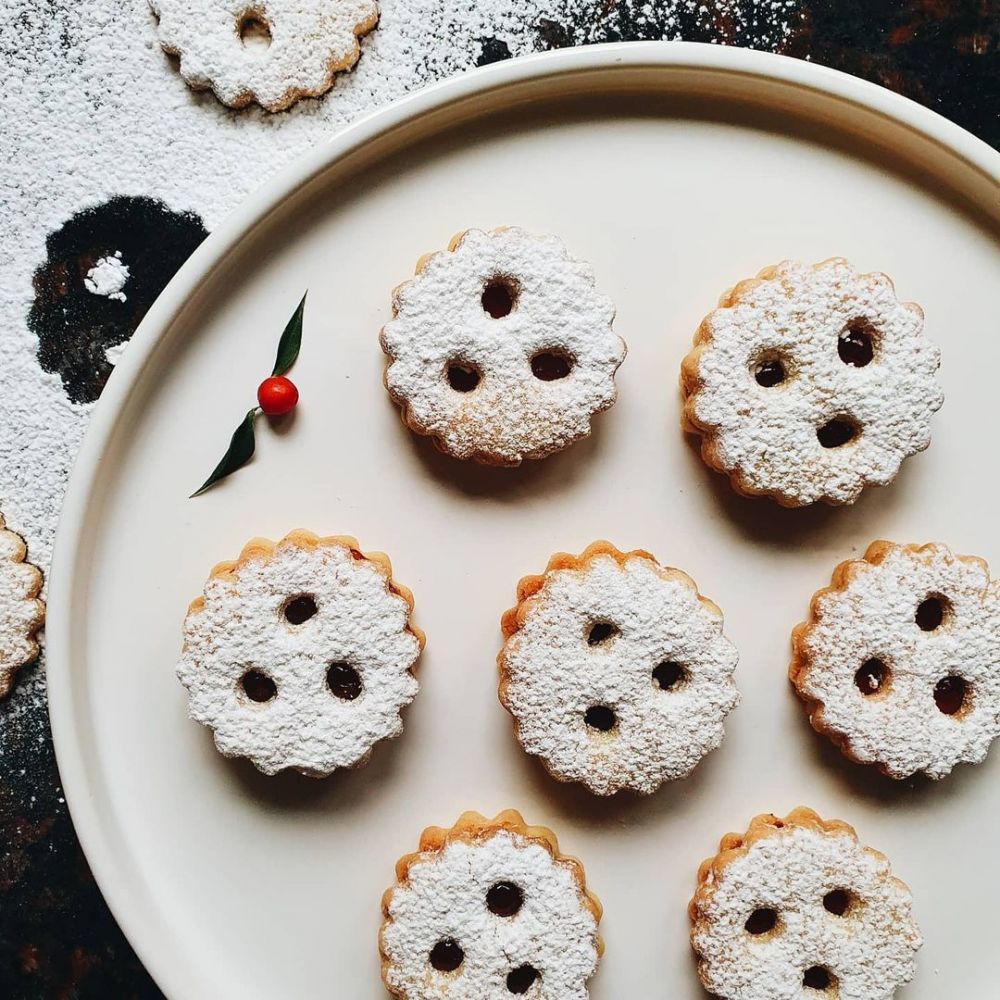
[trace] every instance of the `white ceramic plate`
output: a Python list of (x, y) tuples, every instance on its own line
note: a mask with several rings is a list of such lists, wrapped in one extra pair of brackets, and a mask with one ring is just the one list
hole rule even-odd
[[(798, 61), (711, 46), (643, 44), (571, 51), (500, 65), (424, 91), (357, 124), (280, 175), (205, 242), (152, 308), (98, 406), (67, 497), (52, 577), (48, 633), (52, 725), (68, 802), (92, 867), (118, 919), (160, 985), (173, 997), (383, 998), (376, 948), (380, 894), (425, 824), (450, 824), (462, 810), (513, 807), (558, 831), (565, 850), (580, 856), (605, 909), (606, 958), (590, 989), (593, 999), (702, 997), (688, 946), (686, 909), (698, 863), (754, 814), (805, 804), (853, 823), (911, 885), (926, 941), (907, 1000), (996, 996), (995, 904), (1000, 886), (1000, 852), (987, 849), (1000, 817), (1000, 753), (941, 782), (894, 783), (847, 761), (810, 730), (786, 680), (789, 632), (836, 563), (880, 536), (902, 541), (941, 540), (1000, 565), (996, 515), (997, 294), (1000, 289), (1000, 155), (929, 111), (871, 85)], [(722, 477), (707, 471), (678, 427), (677, 369), (697, 324), (727, 285), (787, 256), (817, 261), (833, 254), (893, 275), (900, 294), (925, 306), (928, 335), (942, 346), (946, 405), (934, 422), (931, 450), (907, 461), (892, 487), (868, 492), (854, 508), (789, 511), (734, 497)], [(413, 588), (428, 645), (402, 739), (380, 746), (368, 767), (318, 782), (292, 774), (269, 779), (216, 754), (209, 733), (186, 718), (186, 697), (174, 675), (182, 615), (212, 566), (255, 535), (276, 537), (300, 525), (324, 533), (346, 532), (392, 555), (398, 579)], [(723, 745), (687, 779), (646, 798), (603, 800), (552, 780), (520, 750), (495, 695), (498, 622), (520, 576), (541, 570), (553, 550), (578, 550), (602, 536), (687, 570), (720, 606), (742, 655), (737, 677), (743, 695)], [(403, 428), (382, 387), (377, 331), (389, 315), (390, 289), (459, 229), (514, 224), (560, 235), (618, 304), (617, 330), (630, 344), (616, 408), (596, 420), (595, 436), (556, 457), (515, 470), (489, 470), (449, 460)], [(310, 289), (303, 350), (293, 374), (303, 398), (293, 425), (279, 436), (261, 420), (257, 459), (221, 487), (194, 501), (186, 497), (213, 466), (271, 362), (278, 333), (306, 286)]]

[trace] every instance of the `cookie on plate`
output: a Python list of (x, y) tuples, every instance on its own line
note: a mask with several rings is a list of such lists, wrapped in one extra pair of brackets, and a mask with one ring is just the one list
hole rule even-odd
[(364, 763), (377, 742), (402, 731), (401, 710), (413, 700), (419, 686), (412, 672), (425, 640), (412, 621), (413, 595), (392, 579), (390, 562), (383, 553), (361, 553), (355, 539), (345, 536), (319, 537), (307, 531), (293, 531), (278, 543), (256, 538), (247, 544), (236, 561), (216, 565), (201, 596), (192, 603), (184, 623), (184, 647), (176, 672), (188, 691), (190, 717), (212, 729), (218, 749), (226, 756), (247, 757), (265, 774), (291, 768), (315, 777)]
[(409, 428), (418, 434), (430, 436), (441, 450), (455, 457), (493, 465), (513, 466), (551, 454), (590, 434), (591, 416), (612, 406), (616, 398), (615, 373), (626, 355), (625, 343), (611, 330), (615, 311), (611, 300), (597, 292), (591, 266), (573, 258), (556, 236), (539, 236), (514, 227), (488, 232), (472, 229), (453, 237), (447, 252), (426, 255), (418, 262), (416, 276), (394, 289), (392, 318), (382, 330), (380, 340), (387, 357), (385, 384)]
[(358, 38), (374, 28), (379, 16), (376, 0), (267, 0), (261, 3), (244, 0), (148, 0), (158, 20), (159, 41), (164, 51), (179, 58), (179, 70), (186, 83), (195, 90), (211, 89), (222, 103), (237, 109), (255, 101), (269, 112), (279, 112), (304, 97), (317, 97), (329, 90), (337, 72), (353, 67), (360, 54)]
[(681, 369), (685, 429), (701, 436), (701, 454), (707, 465), (727, 475), (734, 489), (748, 496), (768, 495), (784, 506), (854, 503), (866, 485), (886, 485), (895, 477), (904, 458), (929, 446), (931, 417), (942, 405), (943, 395), (935, 376), (940, 360), (939, 350), (923, 336), (923, 312), (917, 304), (898, 302), (891, 280), (881, 273), (861, 274), (843, 258), (833, 258), (812, 266), (790, 260), (762, 270), (756, 278), (736, 284), (702, 323)]
[(586, 886), (582, 864), (560, 853), (554, 833), (543, 826), (528, 826), (518, 812), (508, 809), (490, 820), (475, 812), (465, 812), (451, 829), (432, 827), (422, 833), (418, 852), (404, 857), (396, 864), (396, 884), (384, 893), (382, 904), (384, 919), (379, 936), (383, 980), (388, 991), (399, 1000), (507, 1000), (512, 995), (524, 995), (532, 1000), (587, 1000), (587, 981), (595, 971), (604, 946), (597, 932), (602, 907)]
[(39, 597), (42, 581), (41, 571), (26, 561), (26, 544), (20, 536), (6, 528), (4, 517), (0, 513), (0, 698), (6, 696), (12, 688), (16, 672), (37, 658), (39, 648), (36, 635), (44, 622), (45, 606)]
[(514, 718), (516, 736), (529, 754), (539, 756), (548, 770), (559, 780), (583, 782), (594, 794), (610, 795), (625, 787), (648, 795), (664, 781), (686, 776), (723, 738), (725, 717), (739, 701), (733, 675), (739, 654), (722, 632), (722, 611), (699, 592), (690, 577), (678, 570), (661, 566), (648, 551), (621, 552), (608, 542), (598, 541), (578, 556), (561, 553), (552, 557), (543, 575), (522, 578), (517, 588), (518, 604), (502, 617), (504, 645), (498, 657), (501, 702)]
[(1000, 730), (1000, 583), (991, 580), (986, 562), (974, 557), (954, 555), (944, 544), (903, 545), (879, 540), (871, 544), (861, 559), (845, 561), (834, 570), (831, 585), (812, 597), (810, 619), (794, 629), (790, 679), (807, 707), (812, 726), (835, 742), (850, 759), (875, 765), (892, 778), (906, 778), (920, 771), (936, 779), (947, 775), (958, 762), (981, 763)]
[(912, 900), (908, 888), (891, 874), (889, 861), (877, 851), (861, 845), (853, 828), (840, 821), (824, 821), (811, 810), (799, 807), (783, 819), (768, 814), (755, 817), (745, 834), (728, 834), (721, 840), (719, 853), (701, 864), (696, 892), (689, 906), (692, 945), (698, 960), (698, 970), (705, 989), (722, 1000), (800, 1000), (807, 997), (853, 1000), (887, 1000), (914, 975), (915, 956), (923, 941), (911, 911)]

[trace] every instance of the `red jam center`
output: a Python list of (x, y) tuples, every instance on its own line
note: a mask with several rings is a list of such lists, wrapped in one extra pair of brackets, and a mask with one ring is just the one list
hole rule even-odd
[(949, 675), (938, 681), (934, 691), (934, 698), (938, 708), (944, 715), (956, 715), (962, 710), (966, 702), (968, 686), (964, 678), (954, 675)]
[(838, 355), (844, 363), (856, 367), (866, 367), (874, 358), (874, 342), (871, 330), (863, 323), (859, 322), (851, 325), (841, 333), (838, 342)]
[(541, 381), (553, 381), (565, 378), (570, 374), (572, 367), (570, 359), (564, 354), (552, 351), (544, 351), (533, 356), (531, 360), (532, 374)]
[(442, 972), (451, 972), (458, 968), (464, 960), (464, 953), (461, 947), (452, 939), (445, 939), (436, 943), (430, 954), (430, 962), (433, 968)]
[(860, 692), (866, 696), (874, 695), (884, 688), (889, 678), (889, 671), (884, 662), (876, 658), (871, 658), (865, 662), (855, 675), (855, 683)]
[(327, 672), (327, 683), (332, 693), (337, 697), (346, 701), (353, 701), (361, 694), (362, 688), (361, 678), (356, 670), (347, 663), (337, 662), (331, 664)]

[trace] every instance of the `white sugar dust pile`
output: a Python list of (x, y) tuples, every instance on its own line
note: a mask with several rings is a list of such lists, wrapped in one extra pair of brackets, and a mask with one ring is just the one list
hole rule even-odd
[(123, 262), (121, 252), (117, 251), (112, 255), (102, 257), (97, 262), (88, 272), (84, 279), (84, 284), (87, 290), (93, 294), (124, 302), (128, 298), (123, 290), (129, 276), (129, 267)]

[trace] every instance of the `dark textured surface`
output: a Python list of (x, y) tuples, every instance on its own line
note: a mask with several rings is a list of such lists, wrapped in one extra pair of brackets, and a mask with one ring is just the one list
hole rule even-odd
[[(119, 998), (160, 996), (107, 912), (77, 844), (58, 785), (47, 719), (39, 708), (29, 708), (19, 715), (4, 712), (0, 785), (0, 997), (15, 1000), (34, 998)], [(793, 33), (780, 42), (779, 51), (841, 69), (901, 92), (961, 124), (997, 147), (1000, 139), (1000, 0), (803, 0)], [(588, 21), (570, 16), (545, 20), (536, 25), (537, 48), (550, 49), (592, 41), (657, 38), (678, 33), (691, 40), (746, 44), (755, 40), (742, 37), (732, 4), (705, 3), (708, 12), (685, 14), (669, 3), (651, 4), (649, 13), (637, 14), (640, 4), (608, 1)], [(75, 357), (90, 357), (95, 346), (88, 338), (115, 343), (135, 316), (120, 317), (111, 304), (108, 315), (57, 330), (65, 346), (54, 353), (54, 367), (75, 371)], [(102, 371), (69, 376), (66, 389), (88, 399), (101, 389)], [(480, 65), (510, 57), (508, 45), (495, 38), (483, 38), (476, 53)], [(173, 257), (149, 277), (150, 287), (159, 290), (180, 263)], [(187, 233), (193, 247), (201, 237), (193, 230)], [(141, 226), (131, 236), (141, 243)], [(740, 5), (749, 12), (751, 0)]]
[[(192, 212), (178, 213), (152, 198), (117, 196), (106, 203), (80, 211), (46, 239), (47, 260), (34, 276), (35, 297), (27, 323), (38, 339), (37, 359), (43, 370), (59, 374), (68, 397), (75, 403), (94, 402), (100, 395), (113, 368), (104, 351), (128, 340), (164, 287), (208, 233), (199, 217)], [(118, 250), (129, 263), (129, 293), (125, 301), (89, 293), (84, 286), (85, 275), (100, 259)]]

